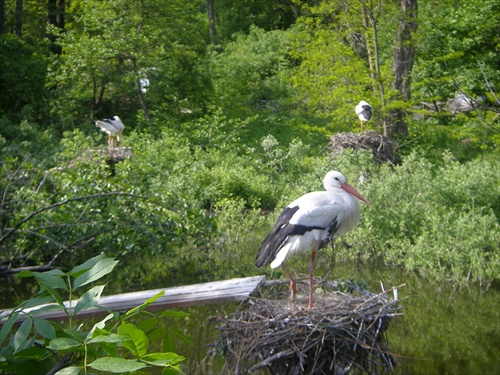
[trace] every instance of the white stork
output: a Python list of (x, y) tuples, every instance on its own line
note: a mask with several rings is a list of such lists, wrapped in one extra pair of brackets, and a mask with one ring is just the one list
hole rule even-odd
[(358, 116), (360, 120), (360, 131), (362, 131), (363, 126), (363, 122), (366, 122), (370, 120), (372, 116), (372, 106), (365, 101), (363, 100), (358, 103), (359, 104), (355, 107), (355, 111)]
[(109, 119), (110, 118), (95, 121), (95, 125), (108, 134), (108, 146), (110, 157), (112, 157), (113, 143), (113, 139), (116, 137), (118, 148), (120, 147), (121, 137), (124, 130), (124, 124), (118, 116), (114, 116), (113, 118)]
[(325, 191), (311, 192), (300, 197), (287, 206), (280, 215), (275, 225), (262, 244), (256, 258), (255, 264), (258, 268), (269, 264), (274, 269), (281, 265), (287, 274), (290, 281), (291, 299), (294, 300), (297, 292), (296, 283), (285, 265), (285, 260), (295, 253), (312, 249), (309, 265), (309, 302), (308, 307), (312, 309), (313, 301), (313, 278), (315, 251), (326, 246), (334, 236), (340, 236), (357, 226), (360, 218), (360, 211), (358, 199), (368, 203), (364, 197), (346, 182), (346, 178), (340, 173), (336, 171), (329, 171), (323, 181)]

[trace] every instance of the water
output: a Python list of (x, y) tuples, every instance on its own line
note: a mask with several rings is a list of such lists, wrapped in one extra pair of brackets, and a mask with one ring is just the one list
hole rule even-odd
[[(441, 283), (423, 280), (413, 275), (394, 270), (371, 269), (342, 265), (337, 265), (331, 274), (335, 279), (350, 278), (365, 280), (370, 291), (381, 292), (381, 281), (386, 289), (403, 284), (398, 290), (404, 316), (395, 318), (391, 323), (387, 333), (391, 352), (396, 354), (401, 366), (396, 368), (396, 374), (406, 375), (417, 374), (500, 374), (500, 288), (491, 287), (488, 291), (475, 287), (456, 289)], [(192, 347), (180, 341), (175, 349), (177, 353), (186, 357), (183, 368), (186, 374), (212, 375), (221, 374), (224, 362), (220, 356), (211, 359), (207, 354), (206, 344), (216, 341), (217, 333), (210, 321), (210, 317), (230, 314), (236, 309), (237, 303), (182, 309), (191, 313), (191, 317), (171, 322), (178, 329), (182, 330), (193, 342)], [(27, 285), (16, 285), (17, 292), (23, 290), (29, 295), (33, 295), (34, 287)], [(138, 286), (139, 290), (150, 286)], [(5, 305), (2, 300), (2, 307), (11, 307)], [(323, 274), (319, 269), (318, 276)]]
[[(457, 290), (448, 285), (422, 280), (413, 275), (406, 275), (399, 271), (362, 270), (343, 266), (332, 273), (340, 277), (344, 274), (359, 280), (362, 274), (372, 292), (381, 292), (381, 281), (385, 288), (406, 284), (398, 290), (404, 316), (395, 318), (391, 323), (387, 332), (390, 350), (397, 355), (400, 366), (396, 368), (396, 374), (406, 375), (417, 374), (500, 374), (500, 290), (493, 288), (487, 291), (474, 287)], [(211, 330), (208, 321), (211, 316), (230, 314), (236, 308), (235, 304), (218, 306), (208, 306), (186, 309), (192, 314), (190, 318), (182, 323), (184, 331), (193, 341), (194, 345), (190, 347), (183, 345), (178, 347), (178, 353), (187, 357), (185, 367), (186, 373), (204, 375), (220, 374), (224, 363), (220, 356), (212, 360), (207, 357), (205, 345), (216, 340), (217, 331)]]

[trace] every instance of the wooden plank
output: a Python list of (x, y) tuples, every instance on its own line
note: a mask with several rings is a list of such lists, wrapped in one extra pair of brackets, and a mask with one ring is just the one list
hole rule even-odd
[[(163, 288), (126, 293), (100, 297), (99, 306), (118, 312), (123, 312), (141, 304), (161, 291), (165, 291), (164, 295), (157, 299), (154, 303), (149, 306), (149, 310), (156, 310), (209, 304), (233, 302), (240, 302), (247, 299), (251, 295), (255, 293), (260, 285), (265, 281), (265, 276), (253, 276), (255, 277), (240, 278), (168, 288)], [(77, 315), (79, 318), (107, 314), (107, 312), (95, 307), (90, 309), (83, 311)], [(65, 319), (66, 315), (61, 311), (53, 311), (36, 316), (42, 318), (54, 320)], [(0, 313), (0, 325), (2, 321), (13, 309), (7, 309)], [(64, 302), (66, 307), (75, 306), (78, 301), (74, 300), (70, 304), (69, 300)], [(26, 312), (37, 310), (46, 305), (29, 308), (24, 310)]]

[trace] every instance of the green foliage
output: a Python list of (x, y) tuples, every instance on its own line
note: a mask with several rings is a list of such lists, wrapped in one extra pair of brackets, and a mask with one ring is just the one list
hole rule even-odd
[[(112, 272), (118, 261), (99, 254), (66, 273), (59, 270), (40, 272), (22, 271), (18, 277), (34, 277), (41, 289), (36, 297), (23, 302), (9, 313), (0, 331), (0, 373), (30, 374), (43, 368), (58, 374), (86, 374), (90, 369), (112, 373), (135, 372), (143, 368), (156, 367), (163, 369), (163, 374), (179, 373), (183, 357), (168, 350), (168, 343), (172, 334), (178, 339), (186, 340), (185, 335), (178, 336), (175, 330), (169, 330), (167, 323), (168, 318), (187, 314), (173, 311), (165, 311), (157, 315), (144, 309), (161, 296), (161, 292), (123, 314), (107, 311), (107, 315), (101, 320), (93, 324), (80, 324), (76, 321), (78, 314), (90, 309), (99, 308), (99, 301), (105, 285), (97, 285), (85, 291), (83, 287), (95, 282)], [(65, 313), (67, 320), (67, 325), (43, 319), (43, 314), (50, 311)], [(151, 352), (152, 341), (159, 341), (163, 351)], [(14, 324), (20, 321), (22, 325), (13, 333)], [(138, 324), (130, 323), (138, 317), (144, 318)], [(65, 303), (62, 298), (68, 298), (69, 302)]]
[[(0, 116), (1, 122), (8, 120), (14, 123), (24, 120), (32, 121), (36, 119), (42, 114), (47, 114), (46, 109), (44, 108), (46, 96), (44, 88), (47, 71), (47, 63), (45, 58), (36, 52), (35, 48), (21, 39), (11, 34), (2, 34), (0, 37), (0, 65), (2, 69), (0, 76)], [(0, 128), (0, 134), (9, 139), (15, 138), (15, 134), (11, 134), (11, 130), (3, 124)]]
[(287, 54), (290, 42), (287, 33), (279, 30), (267, 32), (256, 27), (251, 27), (248, 34), (237, 34), (234, 41), (227, 44), (223, 51), (214, 55), (212, 71), (217, 102), (227, 112), (241, 116), (247, 113), (253, 113), (257, 109), (279, 110), (280, 103), (288, 97), (289, 88), (287, 82), (287, 78), (290, 68), (290, 64)]
[[(392, 2), (366, 3), (377, 25), (379, 64), (376, 78), (368, 49), (375, 28), (365, 26), (358, 7), (332, 0), (308, 3), (263, 2), (259, 0), (216, 3), (218, 45), (212, 46), (203, 2), (165, 1), (72, 1), (66, 7), (64, 32), (48, 27), (35, 27), (45, 7), (30, 1), (26, 6), (26, 38), (2, 35), (2, 90), (0, 121), (1, 168), (0, 173), (0, 245), (4, 247), (0, 260), (11, 268), (29, 265), (59, 265), (68, 267), (101, 251), (121, 257), (122, 264), (133, 265), (133, 278), (120, 280), (120, 289), (158, 278), (170, 285), (182, 276), (184, 281), (210, 280), (227, 272), (226, 259), (235, 260), (234, 274), (258, 272), (252, 268), (252, 256), (274, 219), (278, 210), (303, 193), (321, 188), (321, 180), (328, 169), (339, 169), (372, 198), (374, 204), (364, 208), (361, 229), (351, 234), (365, 254), (443, 279), (466, 280), (468, 273), (463, 264), (472, 264), (470, 280), (497, 280), (495, 231), (498, 221), (495, 190), (490, 171), (497, 170), (498, 126), (498, 98), (497, 5), (491, 1), (471, 3), (458, 8), (432, 1), (419, 2), (420, 10), (416, 60), (412, 83), (413, 103), (403, 101), (391, 87), (393, 46), (400, 6)], [(402, 166), (377, 166), (365, 153), (350, 153), (330, 159), (327, 138), (332, 132), (358, 130), (359, 122), (352, 109), (361, 98), (374, 105), (374, 117), (368, 126), (378, 129), (395, 108), (410, 112), (423, 101), (436, 105), (437, 111), (417, 110), (422, 119), (408, 119), (410, 134), (398, 151), (405, 156)], [(105, 137), (91, 122), (94, 117), (120, 114), (126, 123), (123, 146), (133, 148), (133, 158), (113, 165), (106, 162)], [(439, 183), (437, 196), (423, 181), (447, 179), (449, 186), (462, 186), (463, 175), (479, 176), (488, 200), (475, 195), (474, 202)], [(456, 93), (455, 83), (478, 100), (479, 108), (471, 112), (454, 114), (443, 110), (445, 100)], [(60, 56), (49, 51), (47, 42), (34, 44), (47, 36), (62, 47)], [(144, 92), (138, 90), (138, 79), (147, 77), (151, 86)], [(376, 211), (382, 201), (398, 209)], [(473, 221), (485, 232), (482, 237), (474, 234)], [(145, 257), (144, 264), (135, 264), (139, 254)], [(460, 250), (450, 250), (458, 242)], [(446, 149), (453, 155), (442, 156)]]
[(146, 106), (158, 109), (161, 104), (163, 111), (180, 111), (180, 105), (198, 107), (209, 85), (196, 65), (203, 57), (205, 50), (203, 42), (198, 33), (203, 27), (195, 10), (196, 4), (173, 1), (166, 6), (164, 2), (158, 1), (139, 2), (127, 0), (114, 1), (74, 1), (68, 11), (67, 30), (58, 37), (63, 50), (62, 56), (54, 58), (50, 86), (58, 88), (56, 100), (52, 101), (55, 111), (64, 119), (72, 122), (92, 119), (93, 115), (110, 116), (109, 111), (118, 112), (127, 124), (131, 124), (138, 111), (144, 110), (140, 92), (139, 79), (146, 78), (151, 82), (148, 91), (142, 95)]
[(248, 34), (249, 30), (254, 26), (268, 31), (285, 29), (295, 21), (297, 8), (300, 8), (300, 4), (295, 3), (291, 4), (285, 0), (270, 1), (262, 0), (242, 0), (237, 2), (230, 0), (219, 0), (215, 5), (217, 16), (217, 40), (224, 42), (234, 39), (237, 34), (242, 33)]
[(482, 96), (490, 91), (487, 86), (484, 77), (488, 79), (492, 87), (498, 90), (498, 73), (499, 59), (498, 54), (493, 52), (497, 48), (499, 43), (497, 18), (500, 12), (500, 8), (497, 1), (493, 0), (473, 1), (458, 7), (453, 6), (453, 2), (442, 2), (443, 7), (436, 7), (433, 1), (419, 3), (419, 39), (422, 58), (417, 61), (414, 75), (415, 79), (414, 92), (425, 101), (444, 101), (453, 96), (458, 92), (463, 91), (473, 97)]
[(302, 62), (294, 71), (292, 81), (297, 90), (296, 99), (301, 101), (311, 112), (319, 116), (328, 118), (331, 125), (329, 130), (342, 131), (351, 130), (354, 126), (359, 129), (359, 123), (354, 112), (354, 107), (359, 100), (363, 99), (375, 105), (376, 99), (366, 89), (371, 83), (364, 61), (356, 56), (350, 47), (345, 45), (334, 31), (326, 30), (317, 30), (312, 36), (308, 28), (297, 37), (301, 45), (298, 49), (296, 46), (297, 56)]
[(387, 264), (402, 266), (406, 269), (428, 277), (463, 284), (472, 281), (486, 283), (499, 279), (500, 272), (499, 223), (500, 207), (498, 203), (498, 162), (477, 161), (461, 164), (452, 160), (449, 154), (444, 155), (439, 165), (435, 165), (414, 153), (405, 158), (400, 166), (385, 166), (370, 171), (368, 180), (362, 191), (372, 205), (362, 207), (362, 223), (360, 229), (350, 234), (358, 253), (343, 253), (348, 257), (360, 256), (364, 259), (380, 259)]

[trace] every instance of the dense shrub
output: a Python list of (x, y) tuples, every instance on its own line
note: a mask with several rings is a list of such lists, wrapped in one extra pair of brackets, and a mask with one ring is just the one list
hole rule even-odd
[[(45, 264), (55, 259), (58, 266), (67, 266), (101, 252), (118, 257), (133, 269), (132, 276), (145, 281), (166, 277), (165, 286), (178, 281), (193, 282), (255, 273), (254, 256), (281, 209), (299, 196), (313, 190), (322, 190), (322, 180), (327, 170), (339, 170), (372, 204), (362, 206), (362, 218), (359, 229), (345, 237), (350, 249), (336, 248), (337, 259), (379, 260), (391, 266), (399, 266), (432, 278), (463, 283), (470, 281), (488, 282), (500, 279), (499, 229), (498, 162), (485, 160), (458, 162), (448, 153), (432, 161), (415, 152), (404, 157), (401, 165), (377, 164), (368, 153), (347, 151), (333, 156), (316, 156), (299, 140), (283, 145), (270, 135), (262, 139), (258, 147), (240, 146), (237, 136), (218, 142), (193, 143), (190, 138), (166, 130), (158, 140), (139, 133), (128, 134), (124, 143), (134, 147), (134, 159), (115, 164), (113, 172), (93, 139), (79, 132), (69, 133), (61, 144), (63, 151), (55, 156), (58, 168), (44, 169), (33, 162), (11, 159), (5, 161), (2, 171), (3, 210), (0, 244), (12, 251), (3, 252), (2, 261), (26, 264)], [(132, 279), (122, 285), (135, 284)], [(216, 122), (222, 126), (220, 117)]]
[(498, 220), (498, 164), (485, 161), (473, 161), (463, 164), (453, 161), (449, 154), (445, 153), (439, 165), (434, 165), (418, 154), (413, 153), (404, 159), (401, 166), (382, 165), (370, 179), (362, 190), (372, 205), (362, 207), (362, 219), (360, 229), (351, 233), (351, 240), (357, 251), (353, 253), (345, 252), (346, 257), (360, 255), (365, 259), (380, 259), (388, 264), (400, 266), (428, 277), (463, 283), (470, 281), (490, 281), (500, 278), (500, 234)]

